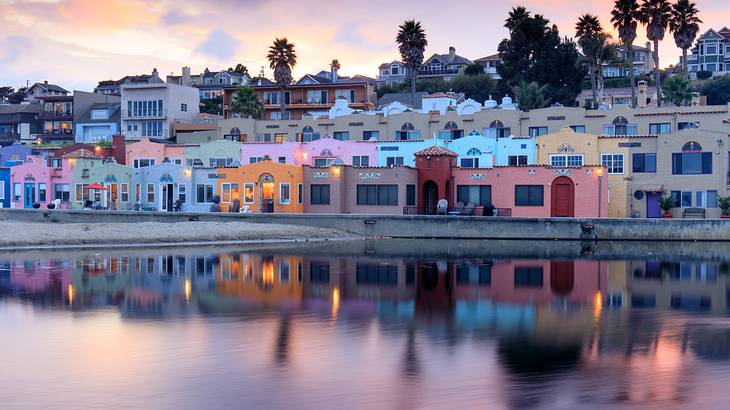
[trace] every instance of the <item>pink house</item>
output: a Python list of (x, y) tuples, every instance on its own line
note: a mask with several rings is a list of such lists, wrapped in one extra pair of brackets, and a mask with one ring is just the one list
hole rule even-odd
[(33, 208), (33, 203), (38, 203), (43, 208), (56, 199), (61, 200), (61, 208), (70, 208), (70, 198), (72, 175), (72, 169), (75, 158), (56, 158), (52, 159), (39, 156), (28, 156), (25, 163), (11, 168), (10, 181), (12, 185), (11, 197), (11, 206), (15, 208)]
[(126, 164), (135, 168), (158, 164), (162, 164), (165, 158), (168, 158), (175, 163), (180, 164), (184, 164), (184, 145), (158, 143), (150, 141), (148, 138), (144, 138), (139, 141), (132, 143), (126, 145)]
[(332, 138), (327, 137), (308, 142), (282, 142), (260, 143), (243, 143), (240, 148), (244, 164), (260, 161), (267, 156), (273, 161), (296, 165), (328, 166), (335, 162), (340, 162), (344, 165), (367, 166), (375, 166), (377, 162), (377, 144), (373, 141), (343, 141)]

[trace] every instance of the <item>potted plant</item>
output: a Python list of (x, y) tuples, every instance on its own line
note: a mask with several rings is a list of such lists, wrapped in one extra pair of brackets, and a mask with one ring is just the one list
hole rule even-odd
[(41, 204), (37, 202), (36, 202), (32, 204), (32, 207), (35, 209), (39, 209), (41, 206)]
[(55, 203), (51, 202), (47, 204), (47, 208), (50, 210), (56, 209), (55, 208)]
[(675, 206), (675, 202), (673, 198), (669, 196), (659, 198), (659, 205), (662, 211), (661, 218), (672, 218), (671, 209)]
[(212, 202), (216, 204), (220, 203), (220, 197), (217, 195), (216, 195), (212, 198)]
[(718, 196), (718, 205), (721, 210), (721, 215), (720, 217), (724, 219), (729, 219), (730, 217), (730, 196)]

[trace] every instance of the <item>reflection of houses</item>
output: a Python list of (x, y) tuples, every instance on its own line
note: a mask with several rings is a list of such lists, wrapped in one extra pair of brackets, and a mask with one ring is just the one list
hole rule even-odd
[(216, 280), (217, 284), (217, 294), (224, 297), (231, 296), (239, 298), (246, 304), (267, 305), (294, 305), (299, 303), (303, 297), (302, 276), (302, 258), (290, 256), (247, 254), (221, 254), (219, 261)]

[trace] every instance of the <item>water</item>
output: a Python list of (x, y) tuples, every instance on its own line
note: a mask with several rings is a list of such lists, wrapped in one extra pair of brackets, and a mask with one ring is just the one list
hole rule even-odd
[(49, 408), (79, 409), (210, 408), (395, 409), (528, 408), (557, 409), (588, 408), (727, 408), (730, 367), (730, 327), (729, 244), (601, 244), (593, 246), (562, 242), (410, 241), (381, 240), (299, 246), (267, 245), (258, 249), (184, 248), (177, 249), (17, 252), (0, 254), (0, 407), (4, 409)]

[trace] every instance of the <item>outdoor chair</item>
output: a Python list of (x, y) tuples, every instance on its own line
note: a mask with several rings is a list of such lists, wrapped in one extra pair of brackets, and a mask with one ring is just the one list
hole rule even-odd
[(180, 212), (182, 207), (183, 202), (181, 199), (177, 199), (179, 200), (176, 200), (173, 206), (173, 211), (176, 212)]
[(241, 207), (239, 199), (235, 199), (232, 204), (230, 208), (229, 207), (229, 212), (239, 212)]
[(472, 203), (468, 203), (462, 212), (461, 214), (470, 216), (473, 215), (476, 204)]
[(250, 207), (249, 209), (249, 205), (245, 205), (241, 207), (239, 212), (242, 213), (246, 214), (249, 213)]
[(437, 203), (437, 215), (447, 215), (448, 205), (448, 201), (445, 199), (440, 199)]

